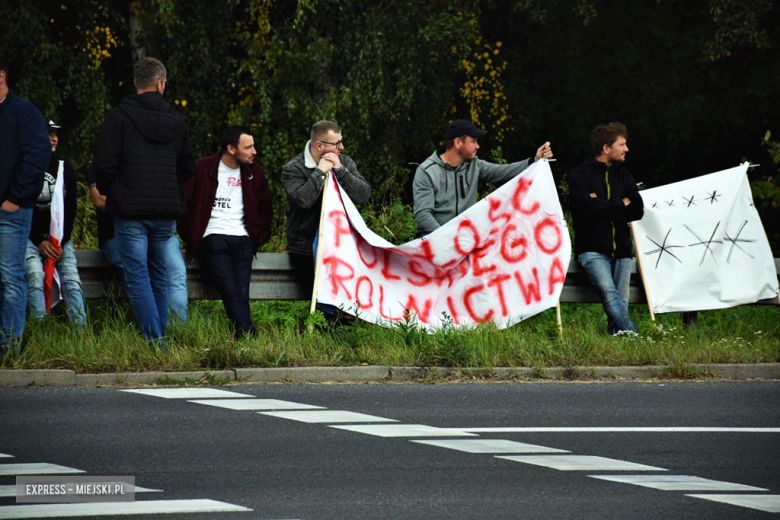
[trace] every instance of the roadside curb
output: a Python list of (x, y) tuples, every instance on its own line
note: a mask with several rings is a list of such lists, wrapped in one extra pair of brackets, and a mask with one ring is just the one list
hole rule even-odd
[(510, 381), (618, 380), (623, 381), (653, 379), (677, 379), (780, 380), (780, 363), (759, 363), (755, 364), (740, 364), (690, 365), (682, 367), (665, 366), (619, 367), (552, 367), (548, 368), (512, 367), (479, 368), (371, 366), (337, 367), (239, 368), (232, 370), (173, 372), (128, 372), (93, 374), (78, 374), (72, 370), (24, 370), (0, 369), (0, 387), (53, 386), (68, 386), (89, 387), (115, 385), (159, 385), (198, 384), (216, 386), (230, 382), (245, 383), (285, 383), (366, 382), (397, 381), (401, 382), (491, 379)]

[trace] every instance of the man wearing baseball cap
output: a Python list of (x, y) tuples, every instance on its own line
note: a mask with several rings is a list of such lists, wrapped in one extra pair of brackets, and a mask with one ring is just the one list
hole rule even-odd
[(502, 183), (514, 177), (529, 167), (531, 163), (543, 158), (548, 159), (553, 157), (549, 141), (538, 149), (535, 156), (522, 161), (504, 165), (496, 165), (477, 158), (478, 140), (486, 135), (487, 131), (478, 128), (469, 120), (459, 119), (452, 122), (445, 132), (445, 148), (436, 151), (417, 168), (413, 182), (414, 214), (418, 229), (417, 236), (424, 236), (431, 233), (476, 203), (479, 182)]

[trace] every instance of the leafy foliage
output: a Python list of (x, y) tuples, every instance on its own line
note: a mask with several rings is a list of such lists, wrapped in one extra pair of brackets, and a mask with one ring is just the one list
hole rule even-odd
[[(279, 177), (286, 162), (302, 151), (312, 122), (331, 118), (343, 126), (347, 152), (373, 187), (372, 199), (363, 211), (395, 236), (409, 236), (407, 208), (411, 202), (411, 178), (415, 168), (437, 146), (450, 119), (469, 116), (490, 130), (479, 153), (487, 158), (499, 144), (508, 162), (527, 158), (542, 142), (551, 141), (556, 156), (555, 173), (559, 181), (588, 154), (589, 131), (597, 124), (618, 120), (626, 123), (632, 136), (628, 167), (648, 188), (734, 166), (743, 157), (762, 157), (761, 137), (769, 129), (777, 133), (780, 75), (780, 4), (767, 0), (731, 0), (640, 2), (605, 0), (485, 0), (478, 2), (391, 0), (303, 0), (279, 2), (268, 0), (137, 0), (129, 3), (92, 0), (0, 2), (0, 50), (12, 67), (10, 81), (13, 89), (63, 125), (61, 154), (72, 161), (83, 181), (105, 112), (133, 90), (132, 63), (140, 55), (159, 57), (170, 72), (166, 98), (186, 115), (198, 156), (215, 154), (222, 129), (229, 124), (249, 124), (274, 195), (275, 216), (267, 251), (285, 249), (286, 200)], [(92, 245), (89, 205), (83, 204), (79, 245)], [(770, 236), (778, 236), (779, 220), (763, 214)]]

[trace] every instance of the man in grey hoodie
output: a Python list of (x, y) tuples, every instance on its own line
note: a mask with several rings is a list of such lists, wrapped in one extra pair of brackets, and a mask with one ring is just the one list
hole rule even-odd
[(445, 134), (445, 149), (436, 151), (417, 168), (413, 183), (414, 213), (418, 231), (418, 238), (431, 233), (476, 203), (479, 182), (503, 183), (517, 175), (529, 167), (531, 163), (543, 158), (548, 159), (554, 157), (548, 141), (538, 149), (535, 156), (522, 161), (504, 165), (496, 165), (477, 158), (478, 140), (488, 132), (477, 128), (471, 121), (459, 119), (452, 122)]

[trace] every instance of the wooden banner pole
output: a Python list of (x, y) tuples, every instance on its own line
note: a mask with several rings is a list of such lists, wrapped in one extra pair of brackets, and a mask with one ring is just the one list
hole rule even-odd
[[(318, 284), (319, 280), (322, 260), (322, 249), (321, 245), (323, 238), (324, 216), (324, 211), (326, 196), (328, 191), (331, 174), (330, 171), (327, 176), (323, 187), (322, 198), (321, 212), (320, 216), (318, 245), (316, 255), (314, 283), (312, 293), (312, 299), (310, 309), (310, 314), (314, 313), (316, 309)], [(313, 332), (313, 326), (309, 325), (309, 331)]]
[(557, 322), (559, 330), (559, 333), (561, 341), (563, 341), (563, 331), (561, 313), (561, 308), (560, 301), (556, 305)]
[(648, 290), (644, 275), (645, 271), (636, 233), (633, 223), (634, 222), (630, 222), (630, 226), (631, 228), (634, 241), (634, 245), (637, 255), (637, 261), (643, 286), (645, 290), (646, 296), (650, 317), (652, 322), (655, 322), (655, 316), (653, 310), (650, 294)]

